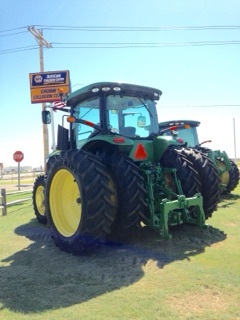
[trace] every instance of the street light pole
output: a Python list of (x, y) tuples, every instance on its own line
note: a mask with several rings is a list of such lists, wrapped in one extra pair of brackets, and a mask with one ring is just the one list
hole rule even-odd
[[(32, 33), (32, 34), (35, 38), (39, 46), (39, 50), (40, 68), (40, 72), (44, 72), (44, 67), (43, 50), (43, 46), (50, 48), (52, 47), (51, 44), (46, 41), (43, 37), (43, 35), (42, 30), (38, 30), (33, 26), (29, 27), (28, 26), (28, 31)], [(45, 173), (46, 171), (46, 159), (49, 153), (49, 145), (48, 128), (46, 124), (42, 123), (43, 135), (44, 155), (44, 163)], [(46, 104), (44, 103), (42, 103), (42, 110), (44, 110), (46, 106)]]

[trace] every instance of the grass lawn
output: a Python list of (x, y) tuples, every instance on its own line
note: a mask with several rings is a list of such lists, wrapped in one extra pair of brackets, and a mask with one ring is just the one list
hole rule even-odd
[(219, 208), (207, 222), (210, 226), (204, 230), (191, 226), (185, 226), (182, 230), (174, 231), (172, 240), (166, 241), (160, 239), (158, 234), (146, 228), (141, 229), (125, 246), (107, 247), (83, 256), (74, 256), (60, 251), (53, 243), (46, 226), (39, 224), (34, 217), (31, 200), (9, 207), (7, 216), (0, 216), (0, 320), (43, 320), (116, 319), (123, 320), (127, 319), (200, 320), (236, 320), (240, 318), (240, 185), (231, 195), (225, 196), (219, 204)]

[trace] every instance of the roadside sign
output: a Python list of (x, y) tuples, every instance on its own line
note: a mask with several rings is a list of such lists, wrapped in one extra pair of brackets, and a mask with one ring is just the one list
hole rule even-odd
[(69, 93), (70, 89), (70, 79), (69, 70), (63, 71), (56, 71), (37, 73), (29, 73), (30, 82), (31, 98), (31, 103), (42, 103), (60, 101), (61, 99), (59, 92), (65, 94)]
[(21, 162), (24, 158), (24, 154), (20, 151), (16, 151), (13, 155), (13, 159), (17, 162)]

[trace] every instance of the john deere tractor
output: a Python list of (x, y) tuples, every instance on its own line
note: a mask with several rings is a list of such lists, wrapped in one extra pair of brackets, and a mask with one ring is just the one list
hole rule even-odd
[[(110, 241), (121, 241), (133, 233), (143, 223), (159, 233), (163, 238), (167, 239), (171, 237), (169, 230), (173, 227), (179, 226), (185, 223), (197, 225), (202, 228), (205, 224), (205, 214), (203, 208), (202, 185), (199, 173), (194, 169), (193, 164), (185, 155), (177, 152), (175, 145), (185, 145), (171, 136), (160, 136), (156, 108), (156, 103), (160, 98), (162, 92), (158, 89), (131, 84), (110, 82), (102, 82), (89, 85), (70, 94), (66, 99), (66, 107), (58, 110), (67, 114), (62, 118), (67, 120), (67, 127), (64, 122), (58, 126), (57, 150), (48, 157), (46, 174), (36, 181), (33, 192), (33, 202), (36, 215), (40, 222), (48, 222), (51, 235), (55, 242), (62, 250), (73, 253), (78, 254), (103, 242)], [(43, 122), (48, 125), (51, 121), (51, 112), (45, 109), (42, 113)]]
[(163, 122), (159, 123), (160, 132), (165, 133), (171, 131), (172, 135), (179, 138), (180, 137), (184, 140), (188, 148), (195, 150), (187, 152), (195, 152), (200, 153), (201, 157), (206, 157), (211, 160), (215, 167), (218, 175), (220, 179), (220, 187), (222, 193), (230, 193), (238, 185), (239, 181), (239, 170), (237, 166), (234, 161), (230, 159), (225, 151), (216, 150), (212, 150), (208, 148), (202, 146), (204, 143), (211, 142), (211, 140), (209, 140), (199, 143), (197, 128), (200, 124), (200, 121), (186, 120), (176, 120), (172, 121)]

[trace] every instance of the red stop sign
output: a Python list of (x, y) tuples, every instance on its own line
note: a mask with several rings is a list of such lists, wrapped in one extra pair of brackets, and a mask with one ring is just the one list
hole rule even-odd
[(24, 156), (24, 154), (20, 151), (16, 151), (13, 155), (13, 159), (17, 162), (21, 162), (23, 160)]

